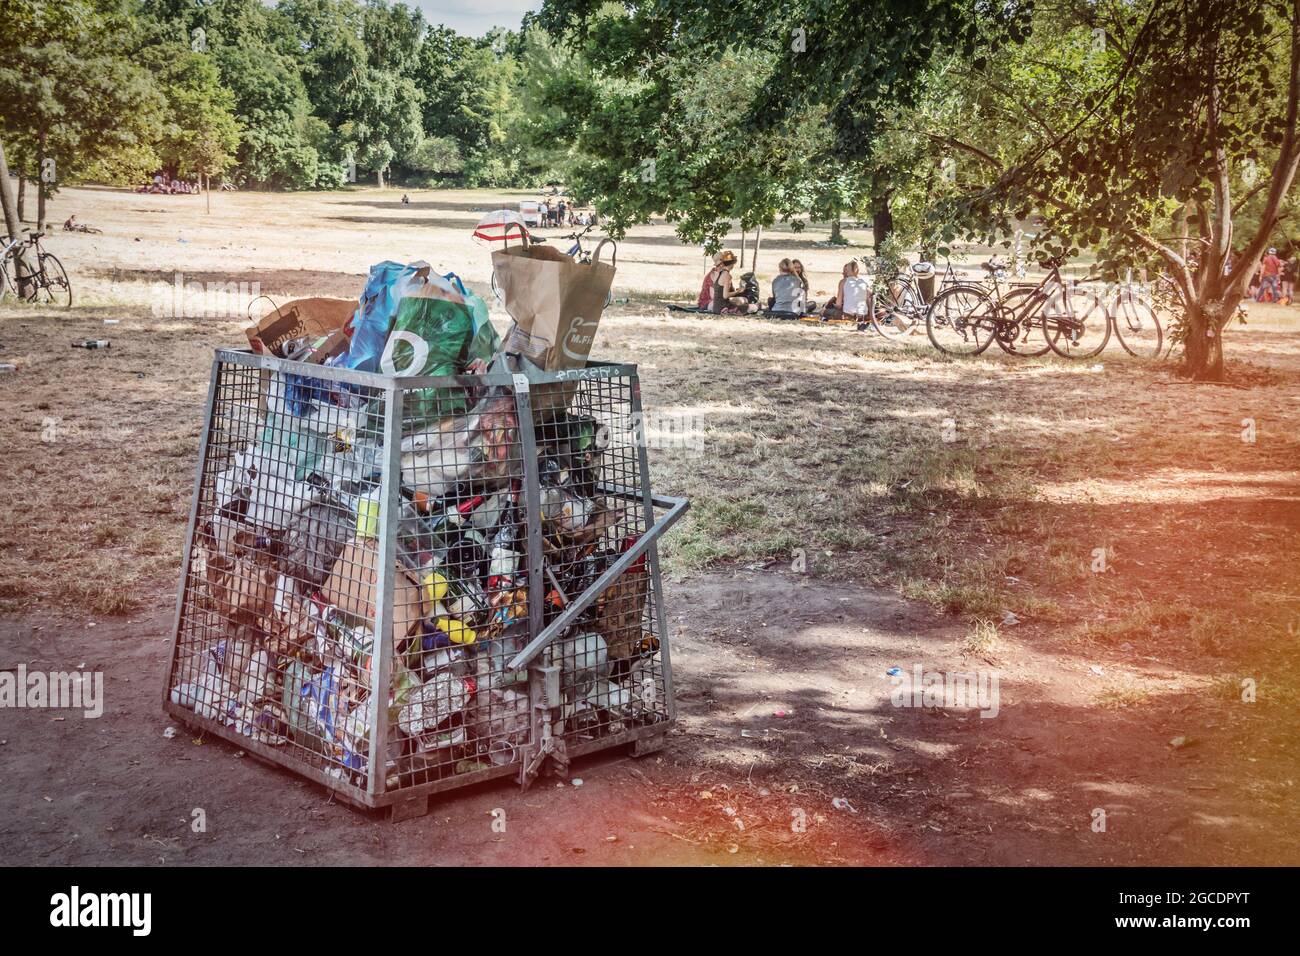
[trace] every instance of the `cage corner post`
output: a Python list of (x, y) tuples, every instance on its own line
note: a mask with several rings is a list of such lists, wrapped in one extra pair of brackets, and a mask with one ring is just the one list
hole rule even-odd
[[(657, 541), (651, 541), (648, 552), (648, 562), (651, 578), (651, 591), (656, 602), (655, 618), (663, 667), (664, 694), (666, 698), (667, 726), (657, 742), (648, 741), (643, 745), (639, 740), (633, 752), (638, 755), (659, 749), (667, 735), (667, 729), (676, 721), (677, 713), (673, 682), (670, 645), (663, 599), (662, 575)], [(649, 535), (655, 527), (655, 502), (650, 476), (645, 424), (639, 373), (634, 371), (631, 379), (630, 404), (635, 426), (632, 431), (635, 443), (645, 524)]]
[(212, 436), (212, 428), (223, 365), (219, 357), (214, 357), (212, 362), (208, 394), (206, 399), (195, 480), (182, 556), (182, 565), (168, 659), (162, 692), (162, 703), (165, 710), (170, 708), (172, 680), (175, 674), (177, 653), (180, 645), (180, 636), (186, 620), (187, 601), (193, 557), (195, 531), (198, 523), (198, 515), (209, 458)]
[[(514, 374), (513, 389), (523, 457), (523, 482), (528, 540), (528, 606), (530, 643), (545, 629), (544, 605), (546, 593), (538, 452), (529, 379), (527, 375)], [(519, 771), (520, 788), (527, 789), (539, 774), (548, 757), (561, 767), (568, 767), (562, 741), (553, 732), (561, 706), (559, 667), (552, 664), (549, 648), (540, 658), (528, 661), (528, 691), (529, 739), (522, 749)]]
[[(384, 390), (384, 416), (383, 420), (384, 452), (381, 468), (381, 487), (375, 597), (374, 644), (371, 656), (371, 682), (368, 720), (370, 732), (366, 782), (366, 799), (371, 806), (392, 803), (386, 796), (386, 780), (389, 725), (388, 699), (392, 681), (394, 646), (392, 636), (394, 613), (398, 528), (400, 517), (401, 446), (403, 393), (399, 385), (391, 382)], [(390, 818), (397, 820), (423, 814), (427, 806), (427, 796), (393, 805)]]

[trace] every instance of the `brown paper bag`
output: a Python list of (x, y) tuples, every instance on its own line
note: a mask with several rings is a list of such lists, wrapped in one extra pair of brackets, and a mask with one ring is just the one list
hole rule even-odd
[(550, 245), (529, 245), (505, 249), (492, 253), (493, 264), (505, 308), (515, 322), (506, 339), (502, 350), (521, 354), (546, 372), (585, 367), (588, 356), (615, 272), (613, 257), (609, 263), (600, 262), (600, 254), (606, 239), (597, 247), (589, 264), (579, 263)]
[(649, 574), (645, 567), (634, 564), (602, 592), (597, 600), (594, 629), (606, 640), (609, 661), (621, 660), (633, 655), (642, 637), (642, 629), (649, 590)]

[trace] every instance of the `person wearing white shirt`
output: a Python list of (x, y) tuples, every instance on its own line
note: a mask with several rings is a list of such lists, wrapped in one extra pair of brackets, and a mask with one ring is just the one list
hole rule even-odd
[(859, 277), (859, 264), (855, 259), (845, 264), (836, 295), (827, 305), (826, 314), (830, 317), (865, 318), (868, 312), (869, 286), (865, 279)]

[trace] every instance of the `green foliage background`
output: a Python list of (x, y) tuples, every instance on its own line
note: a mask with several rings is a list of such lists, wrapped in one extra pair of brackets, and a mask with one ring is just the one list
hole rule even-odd
[(247, 188), (298, 190), (341, 187), (353, 171), (359, 182), (381, 176), (399, 185), (532, 186), (556, 176), (544, 124), (536, 114), (539, 83), (525, 73), (555, 66), (560, 58), (553, 43), (534, 25), (472, 39), (427, 22), (415, 7), (379, 0), (138, 0), (6, 0), (0, 23), (0, 129), (12, 171), (38, 184), (43, 160), (54, 159), (47, 193), (67, 183), (138, 184), (155, 172), (190, 180), (205, 172)]

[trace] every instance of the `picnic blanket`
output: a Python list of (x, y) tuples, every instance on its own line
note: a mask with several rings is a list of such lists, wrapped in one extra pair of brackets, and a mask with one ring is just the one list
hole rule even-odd
[(746, 315), (785, 320), (793, 320), (817, 315), (814, 313), (806, 313), (802, 316), (793, 312), (783, 312), (761, 309), (755, 312), (747, 313), (714, 313), (707, 309), (702, 309), (692, 305), (684, 305), (675, 303), (663, 302), (662, 304), (669, 312), (696, 313), (711, 315)]

